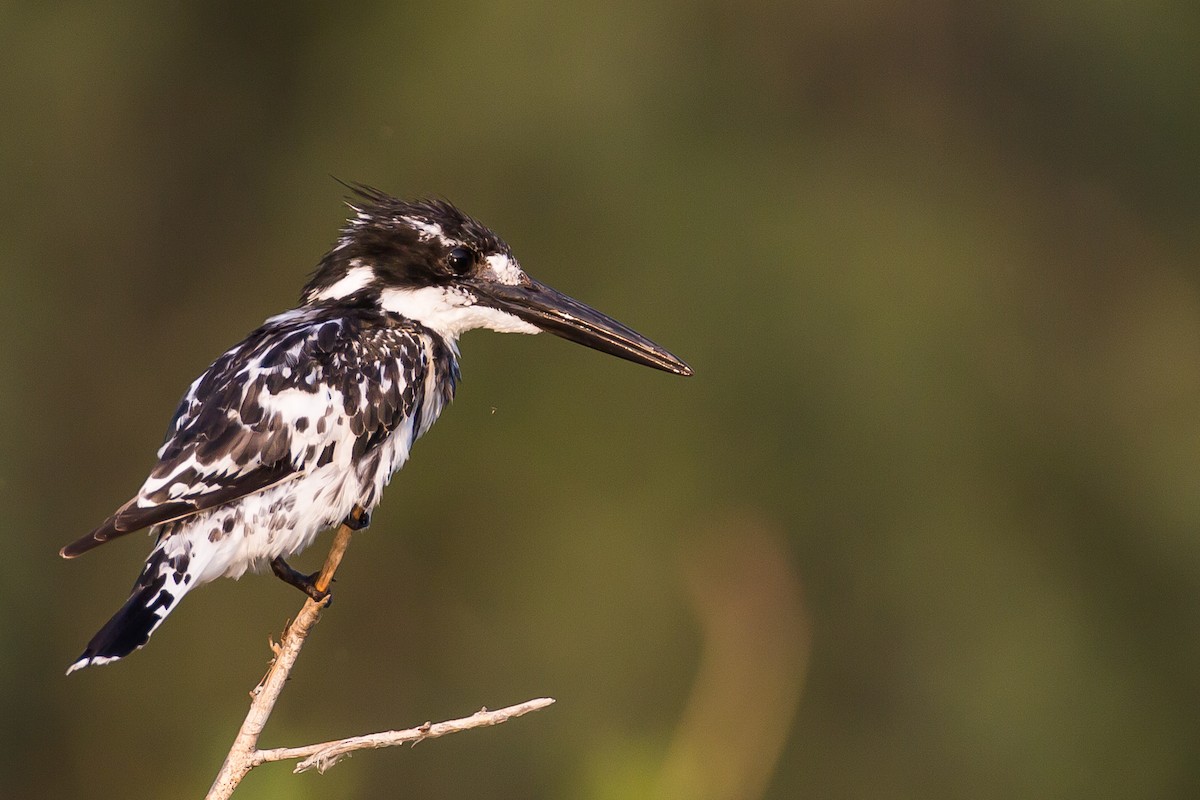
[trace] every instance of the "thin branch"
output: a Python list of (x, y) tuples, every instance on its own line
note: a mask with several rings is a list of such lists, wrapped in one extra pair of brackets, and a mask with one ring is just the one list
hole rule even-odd
[[(276, 651), (275, 657), (265, 677), (251, 693), (252, 701), (249, 711), (215, 780), (206, 796), (206, 800), (227, 800), (241, 781), (254, 765), (253, 758), (259, 737), (289, 676), (290, 672), (311, 629), (319, 619), (321, 610), (327, 601), (317, 602), (309, 598), (292, 623), (288, 626)], [(316, 581), (317, 590), (326, 591), (348, 547), (353, 530), (343, 523), (338, 529), (323, 567)], [(355, 520), (361, 519), (364, 509), (356, 506), (351, 513)]]
[(476, 728), (494, 726), (536, 710), (547, 707), (555, 702), (552, 698), (538, 698), (523, 703), (492, 711), (484, 709), (468, 717), (437, 723), (428, 722), (418, 727), (397, 731), (389, 731), (298, 747), (259, 750), (254, 753), (254, 765), (284, 760), (303, 759), (293, 770), (296, 774), (314, 768), (323, 773), (341, 759), (357, 750), (386, 748), (410, 743), (414, 745), (421, 741)]
[[(554, 699), (542, 698), (495, 711), (484, 709), (469, 717), (435, 724), (428, 722), (414, 729), (379, 733), (294, 748), (257, 749), (258, 740), (311, 629), (319, 621), (321, 611), (328, 602), (309, 599), (285, 631), (280, 644), (271, 646), (276, 654), (267, 673), (251, 694), (251, 706), (220, 771), (206, 796), (206, 800), (228, 800), (250, 770), (264, 763), (299, 758), (305, 759), (293, 770), (299, 772), (316, 767), (321, 773), (354, 750), (381, 748), (416, 742), (474, 728), (496, 725), (553, 703)], [(349, 544), (353, 530), (343, 523), (338, 529), (323, 567), (314, 584), (321, 593), (328, 588)], [(351, 514), (355, 521), (362, 519), (363, 509), (356, 506)]]

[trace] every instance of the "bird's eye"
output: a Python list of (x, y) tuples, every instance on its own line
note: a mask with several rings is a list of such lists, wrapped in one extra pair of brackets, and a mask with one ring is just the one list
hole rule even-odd
[(448, 254), (447, 261), (450, 268), (457, 274), (461, 275), (466, 273), (474, 266), (476, 259), (476, 253), (469, 248), (460, 246), (452, 249)]

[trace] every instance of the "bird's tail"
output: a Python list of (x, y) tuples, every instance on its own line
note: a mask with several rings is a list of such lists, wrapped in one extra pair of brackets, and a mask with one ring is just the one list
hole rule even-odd
[(88, 666), (111, 663), (144, 646), (152, 634), (192, 586), (196, 585), (195, 579), (199, 566), (190, 558), (190, 548), (180, 550), (177, 537), (164, 537), (149, 557), (127, 601), (93, 637), (82, 654), (67, 670), (67, 674)]

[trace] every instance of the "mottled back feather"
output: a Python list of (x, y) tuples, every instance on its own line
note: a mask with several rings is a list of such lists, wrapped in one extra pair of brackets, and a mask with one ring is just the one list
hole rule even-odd
[[(451, 349), (419, 324), (352, 296), (338, 301), (312, 304), (274, 317), (216, 360), (189, 388), (173, 418), (151, 474), (136, 495), (88, 535), (62, 549), (62, 556), (72, 558), (123, 534), (186, 517), (260, 491), (334, 460), (342, 448), (350, 448), (354, 460), (366, 455), (423, 406), (426, 378), (431, 365), (448, 378), (437, 388), (446, 394), (439, 407), (451, 398), (459, 371)], [(421, 420), (413, 420), (419, 431), (428, 426)]]

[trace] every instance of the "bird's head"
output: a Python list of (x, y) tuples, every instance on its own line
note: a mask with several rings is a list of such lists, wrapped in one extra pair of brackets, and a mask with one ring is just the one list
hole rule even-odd
[(681, 375), (692, 375), (692, 369), (674, 355), (617, 321), (533, 279), (523, 271), (506, 244), (496, 234), (449, 203), (441, 200), (402, 201), (370, 188), (356, 185), (350, 206), (354, 214), (346, 224), (336, 245), (323, 259), (302, 293), (302, 303), (367, 301), (414, 320), (454, 342), (465, 331), (483, 327), (500, 332), (536, 333), (545, 331), (634, 362)]

